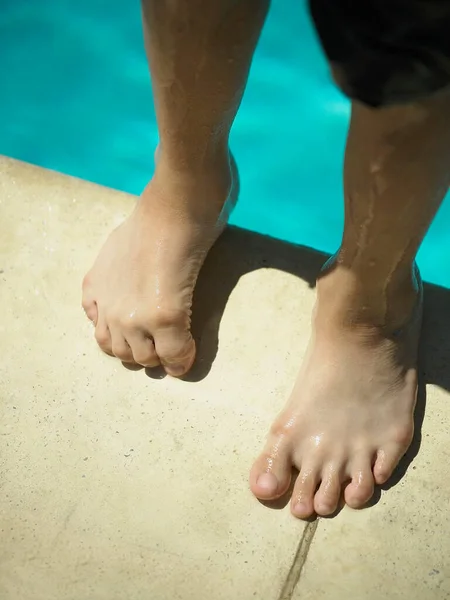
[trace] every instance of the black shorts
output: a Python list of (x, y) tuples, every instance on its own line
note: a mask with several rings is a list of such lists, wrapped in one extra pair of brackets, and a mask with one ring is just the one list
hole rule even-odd
[(349, 96), (373, 107), (414, 101), (450, 86), (450, 0), (309, 0), (310, 9), (321, 43), (330, 62), (336, 83)]

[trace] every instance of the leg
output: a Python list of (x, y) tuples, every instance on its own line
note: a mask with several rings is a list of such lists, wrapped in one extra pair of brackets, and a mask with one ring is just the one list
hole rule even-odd
[(83, 284), (83, 307), (95, 326), (96, 339), (103, 350), (127, 362), (135, 362), (144, 366), (154, 366), (161, 362), (169, 374), (182, 376), (191, 366), (195, 356), (195, 345), (190, 333), (190, 316), (192, 296), (198, 273), (208, 251), (225, 227), (228, 214), (236, 195), (236, 173), (228, 148), (229, 133), (245, 87), (252, 55), (268, 8), (268, 0), (220, 0), (213, 2), (202, 0), (143, 0), (143, 19), (147, 51), (151, 70), (160, 140), (155, 174), (127, 221), (111, 234)]
[(345, 226), (341, 248), (320, 276), (317, 287), (318, 297), (313, 321), (313, 333), (308, 352), (288, 404), (273, 426), (263, 453), (254, 464), (250, 477), (251, 488), (257, 497), (267, 500), (281, 495), (288, 489), (292, 463), (300, 471), (290, 506), (295, 517), (305, 518), (315, 512), (323, 516), (335, 512), (344, 483), (346, 503), (355, 508), (363, 506), (372, 496), (374, 483), (385, 483), (412, 440), (414, 411), (417, 389), (417, 351), (420, 328), (421, 290), (414, 262), (418, 248), (448, 188), (450, 175), (450, 100), (447, 94), (407, 106), (374, 110), (358, 104), (353, 105), (345, 162)]

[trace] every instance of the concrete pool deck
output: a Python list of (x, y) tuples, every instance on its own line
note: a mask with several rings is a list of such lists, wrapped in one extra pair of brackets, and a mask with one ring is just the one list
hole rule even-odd
[(6, 158), (0, 158), (0, 297), (1, 301), (0, 428), (1, 491), (0, 600), (305, 600), (354, 598), (358, 600), (442, 600), (450, 596), (450, 290), (427, 285), (425, 322), (422, 349), (424, 378), (418, 405), (416, 439), (392, 482), (377, 493), (374, 506), (358, 512), (345, 508), (335, 518), (303, 523), (292, 518), (288, 506), (267, 507), (255, 500), (247, 487), (248, 471), (271, 422), (286, 400), (307, 342), (315, 276), (324, 258), (320, 253), (231, 228), (215, 248), (202, 273), (195, 303), (194, 325), (200, 357), (188, 382), (126, 369), (117, 361), (101, 354), (92, 338), (92, 329), (80, 308), (80, 282), (108, 232), (130, 211), (134, 197)]

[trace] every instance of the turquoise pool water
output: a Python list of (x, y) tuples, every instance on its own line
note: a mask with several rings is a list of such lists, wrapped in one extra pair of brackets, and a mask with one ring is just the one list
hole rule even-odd
[[(156, 130), (147, 65), (143, 49), (138, 3), (125, 0), (1, 0), (0, 17), (0, 153), (133, 193), (140, 193), (153, 170), (153, 151), (156, 141)], [(349, 112), (349, 103), (332, 85), (302, 0), (275, 0), (256, 54), (247, 91), (233, 131), (232, 145), (240, 166), (242, 195), (233, 219), (234, 224), (286, 240), (333, 252), (339, 244), (343, 217), (341, 182), (341, 166)], [(425, 279), (450, 287), (450, 202), (447, 198), (420, 251), (419, 260)]]

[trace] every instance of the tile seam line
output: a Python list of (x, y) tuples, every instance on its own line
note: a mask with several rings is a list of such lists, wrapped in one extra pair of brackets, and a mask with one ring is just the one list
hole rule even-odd
[(295, 591), (300, 580), (302, 571), (308, 556), (310, 548), (319, 524), (319, 519), (316, 519), (315, 521), (306, 525), (304, 530), (289, 571), (277, 600), (291, 600), (294, 592)]

